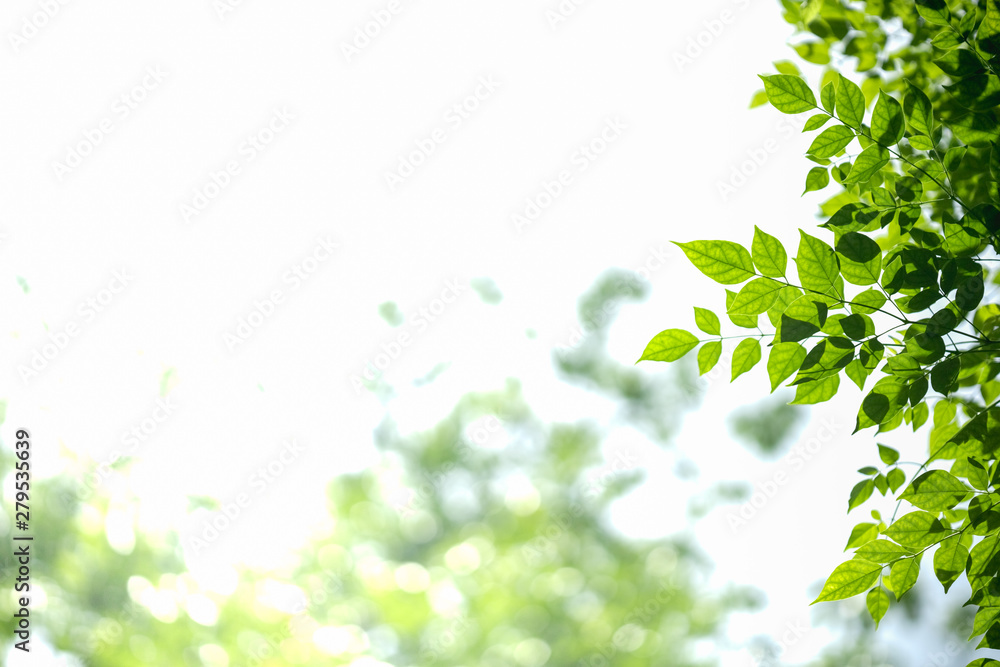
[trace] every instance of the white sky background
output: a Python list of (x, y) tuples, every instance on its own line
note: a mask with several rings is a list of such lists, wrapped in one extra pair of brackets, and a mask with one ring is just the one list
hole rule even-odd
[[(135, 452), (139, 462), (129, 482), (160, 521), (180, 517), (186, 492), (256, 500), (206, 557), (219, 564), (251, 557), (269, 564), (295, 547), (324, 511), (323, 488), (332, 476), (372, 462), (371, 432), (384, 411), (375, 397), (354, 392), (350, 379), (402, 330), (413, 340), (386, 371), (387, 381), (400, 386), (446, 360), (453, 364), (434, 384), (394, 402), (405, 427), (434, 424), (466, 390), (499, 388), (507, 376), (523, 380), (530, 402), (545, 418), (579, 418), (581, 392), (553, 388), (548, 352), (574, 335), (577, 298), (606, 267), (638, 268), (661, 248), (671, 259), (653, 275), (650, 301), (624, 309), (611, 340), (614, 355), (632, 362), (653, 334), (672, 325), (693, 328), (692, 304), (724, 311), (721, 288), (699, 274), (668, 241), (723, 238), (749, 242), (756, 223), (795, 248), (798, 226), (811, 227), (818, 198), (798, 198), (808, 166), (800, 122), (770, 109), (747, 111), (748, 100), (773, 60), (792, 57), (778, 4), (769, 0), (678, 2), (587, 0), (554, 28), (545, 15), (558, 1), (510, 0), (500, 3), (403, 0), (387, 26), (349, 63), (340, 47), (389, 3), (245, 0), (221, 19), (210, 0), (67, 2), (15, 52), (7, 33), (19, 34), (44, 3), (8, 0), (0, 10), (1, 146), (0, 282), (8, 334), (0, 340), (2, 396), (9, 401), (7, 429), (31, 428), (38, 474), (55, 474), (59, 445), (103, 461), (122, 448), (122, 433), (154, 414), (163, 370), (175, 368), (174, 411)], [(775, 605), (746, 631), (780, 634), (789, 619), (807, 620), (805, 587), (837, 565), (850, 525), (843, 512), (853, 471), (877, 456), (869, 435), (850, 438), (858, 395), (848, 387), (841, 398), (814, 411), (799, 440), (815, 438), (824, 418), (835, 416), (835, 437), (735, 536), (719, 511), (700, 528), (701, 543), (719, 564), (719, 578), (763, 586)], [(728, 438), (723, 413), (767, 394), (765, 374), (753, 372), (731, 388), (724, 377), (712, 383), (702, 410), (689, 415), (679, 446), (712, 477), (761, 481), (791, 467), (787, 459), (762, 464)], [(654, 535), (681, 525), (667, 459), (650, 463), (651, 490), (616, 511), (618, 524), (633, 534)], [(412, 314), (439, 296), (449, 280), (491, 276), (505, 295), (501, 307), (487, 306), (467, 289), (425, 330), (409, 322)], [(510, 218), (565, 169), (572, 181), (532, 225), (519, 234)], [(223, 339), (274, 289), (284, 296), (272, 315), (232, 352)], [(288, 437), (307, 450), (257, 497), (248, 478), (278, 456)], [(241, 170), (187, 226), (179, 209), (233, 160)], [(24, 382), (17, 368), (71, 323), (80, 329), (36, 377)], [(392, 192), (383, 175), (441, 127), (434, 153)], [(327, 236), (341, 246), (299, 287), (282, 279)], [(106, 120), (111, 130), (73, 172), (59, 179), (53, 166)], [(717, 189), (750, 152), (767, 156), (764, 165), (725, 201)], [(580, 172), (577, 150), (598, 136), (610, 120), (624, 127), (605, 152)], [(273, 120), (276, 109), (295, 117), (252, 160), (244, 142)], [(99, 295), (122, 268), (133, 278), (92, 320), (80, 304)], [(499, 84), (465, 120), (449, 122), (449, 108), (476, 92), (483, 77)], [(376, 306), (394, 299), (409, 321), (393, 330), (378, 317)], [(826, 639), (818, 630), (788, 650), (787, 658), (805, 657)], [(149, 78), (126, 117), (120, 99), (158, 68), (162, 81)], [(700, 33), (705, 47), (681, 68), (675, 60)]]

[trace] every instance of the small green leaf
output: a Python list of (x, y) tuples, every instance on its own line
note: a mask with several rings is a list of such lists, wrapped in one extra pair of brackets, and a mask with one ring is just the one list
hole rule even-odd
[(913, 552), (890, 541), (877, 539), (864, 544), (857, 549), (855, 556), (867, 560), (878, 563), (888, 563), (899, 559), (899, 558), (913, 555)]
[(857, 130), (862, 128), (866, 106), (865, 98), (860, 88), (855, 83), (838, 74), (837, 102), (836, 106), (840, 118), (848, 125)]
[(853, 528), (845, 550), (858, 547), (876, 539), (879, 534), (878, 525), (873, 523), (866, 522), (858, 524)]
[(767, 364), (767, 369), (771, 384), (772, 394), (778, 386), (798, 370), (807, 354), (805, 348), (797, 342), (785, 342), (772, 345)]
[(927, 22), (940, 25), (948, 25), (950, 20), (950, 13), (945, 0), (916, 0), (916, 7), (918, 12)]
[(700, 330), (711, 335), (721, 335), (721, 325), (718, 317), (711, 311), (703, 308), (695, 307), (695, 320), (696, 324)]
[(828, 169), (824, 167), (819, 166), (811, 169), (807, 175), (805, 188), (803, 195), (809, 192), (821, 190), (828, 186), (830, 181), (830, 177)]
[(856, 136), (854, 132), (848, 128), (842, 125), (836, 125), (825, 130), (816, 137), (807, 150), (808, 155), (818, 158), (829, 158), (834, 156), (841, 152)]
[(943, 586), (946, 593), (951, 586), (965, 570), (969, 555), (969, 550), (960, 542), (958, 535), (942, 541), (935, 553), (933, 563), (935, 574)]
[(778, 294), (785, 286), (769, 278), (757, 278), (744, 285), (728, 309), (729, 313), (739, 315), (758, 315), (764, 313), (774, 304)]
[(784, 277), (787, 263), (787, 253), (778, 239), (764, 232), (755, 226), (755, 231), (751, 249), (753, 263), (761, 275), (773, 278)]
[(675, 243), (685, 254), (695, 267), (707, 276), (719, 283), (726, 285), (742, 283), (754, 276), (754, 267), (752, 259), (748, 251), (740, 245), (734, 242), (717, 240), (719, 241), (694, 241), (686, 243)]
[(871, 135), (874, 141), (883, 146), (887, 147), (895, 145), (902, 139), (905, 127), (903, 111), (901, 105), (893, 97), (882, 91), (877, 99), (871, 122)]
[[(741, 328), (758, 329), (757, 316), (735, 315), (727, 313), (729, 318), (732, 323)], [(727, 310), (730, 308), (737, 295), (734, 291), (726, 290), (726, 302)]]
[(917, 511), (904, 515), (885, 531), (885, 535), (903, 546), (915, 549), (922, 549), (938, 542), (947, 537), (950, 531), (946, 526), (941, 523), (935, 515), (925, 511)]
[(878, 443), (878, 447), (880, 458), (886, 465), (894, 465), (899, 459), (899, 452), (895, 449)]
[(699, 369), (699, 375), (703, 375), (712, 370), (718, 362), (722, 351), (722, 341), (711, 341), (704, 344), (699, 350), (697, 358)]
[(905, 558), (892, 564), (889, 578), (887, 583), (889, 588), (898, 600), (916, 583), (920, 570), (919, 561), (919, 556), (912, 558)]
[(852, 313), (859, 314), (872, 314), (878, 311), (886, 303), (886, 298), (883, 293), (875, 289), (869, 289), (855, 296), (850, 303)]
[(874, 143), (863, 151), (855, 161), (848, 176), (844, 181), (845, 185), (867, 182), (889, 162), (889, 154), (887, 149)]
[(802, 131), (804, 132), (815, 131), (827, 123), (831, 119), (830, 115), (820, 113), (813, 116), (808, 119)]
[(905, 474), (901, 469), (897, 468), (887, 473), (887, 480), (891, 489), (894, 493), (905, 484), (906, 478)]
[(736, 378), (748, 371), (760, 361), (762, 354), (759, 340), (755, 338), (748, 338), (741, 341), (737, 346), (733, 354), (732, 365), (732, 374), (731, 381), (735, 381)]
[(823, 107), (828, 113), (833, 114), (835, 110), (835, 105), (837, 92), (834, 85), (831, 81), (823, 87), (821, 91), (821, 103)]
[(953, 508), (968, 496), (969, 490), (964, 484), (951, 474), (943, 470), (935, 470), (925, 472), (913, 480), (900, 499), (908, 501), (915, 506), (921, 509), (931, 511), (940, 511)]
[(880, 246), (866, 235), (856, 232), (848, 232), (841, 237), (837, 243), (836, 252), (841, 256), (840, 271), (846, 281), (852, 284), (864, 286), (877, 283), (881, 273), (882, 259), (882, 252)]
[(823, 293), (835, 286), (839, 272), (838, 263), (834, 251), (824, 242), (800, 230), (801, 238), (797, 256), (795, 260), (801, 285), (806, 289)]
[(822, 379), (814, 381), (804, 382), (796, 386), (796, 396), (789, 404), (802, 405), (809, 405), (824, 402), (831, 399), (836, 393), (839, 388), (840, 380), (840, 375), (831, 375)]
[(808, 85), (802, 78), (793, 75), (780, 74), (776, 75), (759, 75), (763, 82), (770, 102), (776, 109), (787, 114), (796, 114), (816, 108), (816, 99)]
[(670, 362), (680, 359), (697, 346), (700, 341), (692, 334), (682, 329), (668, 329), (657, 334), (649, 343), (639, 361), (648, 360)]
[(881, 620), (887, 612), (890, 602), (889, 596), (881, 586), (871, 589), (866, 597), (866, 605), (872, 618), (875, 622), (877, 628)]
[(865, 479), (855, 485), (851, 491), (849, 500), (848, 513), (868, 500), (871, 496), (874, 490), (874, 481), (871, 479)]
[(882, 569), (882, 565), (861, 559), (854, 559), (841, 564), (837, 567), (826, 582), (818, 598), (811, 603), (845, 599), (861, 593), (868, 589), (877, 579)]

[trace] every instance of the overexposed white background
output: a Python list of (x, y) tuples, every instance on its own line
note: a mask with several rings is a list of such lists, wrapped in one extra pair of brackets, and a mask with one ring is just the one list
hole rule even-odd
[[(221, 563), (275, 564), (292, 551), (325, 514), (324, 485), (338, 473), (361, 469), (375, 460), (371, 432), (385, 410), (377, 398), (351, 383), (402, 330), (411, 341), (385, 368), (385, 379), (402, 391), (393, 408), (404, 429), (432, 425), (466, 390), (499, 388), (506, 377), (521, 378), (531, 403), (548, 419), (578, 418), (587, 395), (554, 384), (549, 353), (574, 338), (577, 298), (607, 267), (650, 267), (651, 299), (624, 309), (610, 341), (615, 357), (632, 362), (655, 332), (674, 326), (693, 328), (692, 304), (724, 311), (721, 289), (693, 269), (669, 240), (725, 238), (749, 243), (756, 223), (795, 248), (798, 228), (814, 225), (817, 197), (798, 198), (808, 166), (800, 121), (746, 105), (773, 60), (792, 57), (777, 1), (711, 0), (703, 2), (509, 0), (502, 3), (412, 0), (369, 2), (175, 0), (157, 3), (8, 0), (0, 11), (0, 178), (0, 283), (6, 335), (0, 337), (0, 392), (9, 405), (6, 427), (32, 429), (36, 469), (43, 475), (59, 472), (61, 446), (102, 463), (123, 449), (123, 434), (155, 415), (163, 374), (169, 371), (171, 414), (132, 452), (138, 463), (123, 483), (141, 495), (145, 527), (181, 520), (189, 493), (228, 499), (252, 490), (250, 476), (277, 458), (287, 438), (304, 448), (205, 557)], [(794, 470), (788, 459), (761, 463), (733, 442), (723, 419), (727, 411), (767, 395), (765, 374), (754, 372), (731, 388), (725, 377), (710, 383), (702, 409), (689, 415), (677, 445), (704, 470), (703, 481), (747, 479), (759, 484), (785, 469), (790, 479), (749, 524), (734, 532), (720, 509), (698, 528), (702, 544), (718, 564), (717, 578), (766, 588), (773, 606), (734, 633), (782, 635), (790, 621), (808, 625), (807, 586), (835, 567), (851, 524), (844, 513), (853, 470), (876, 457), (870, 435), (852, 437), (856, 389), (813, 411), (797, 438), (805, 444), (832, 418), (834, 435), (810, 463)], [(683, 488), (664, 457), (647, 463), (652, 484), (615, 510), (614, 521), (632, 535), (657, 536), (683, 527)], [(487, 305), (466, 287), (426, 327), (414, 320), (448, 288), (483, 275), (494, 279), (505, 297), (499, 306)], [(244, 342), (226, 344), (243, 319), (276, 290), (282, 299)], [(787, 659), (807, 657), (827, 639), (818, 629), (787, 648)], [(402, 182), (386, 177), (430, 141), (434, 148)], [(408, 322), (394, 330), (377, 315), (378, 303), (396, 301)], [(404, 388), (442, 361), (452, 364), (433, 384), (418, 391)], [(514, 224), (530, 201), (547, 205), (527, 227)], [(366, 43), (356, 36), (379, 15), (384, 23)], [(320, 238), (339, 247), (311, 265)], [(52, 358), (24, 373), (47, 343)], [(305, 280), (290, 277), (303, 265), (316, 269)], [(721, 193), (739, 171), (741, 187)]]

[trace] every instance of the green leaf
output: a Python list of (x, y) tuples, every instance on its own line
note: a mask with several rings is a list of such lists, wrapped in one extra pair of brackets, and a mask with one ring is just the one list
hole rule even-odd
[(699, 370), (699, 375), (703, 375), (713, 369), (720, 359), (722, 348), (722, 341), (711, 341), (704, 344), (699, 350), (697, 358)]
[(997, 534), (987, 536), (972, 548), (967, 565), (967, 574), (970, 585), (974, 592), (989, 583), (990, 579), (995, 577), (1000, 567), (1000, 541)]
[(951, 586), (965, 570), (970, 556), (968, 549), (961, 542), (958, 535), (942, 541), (935, 553), (933, 563), (935, 574), (943, 586), (946, 593)]
[(824, 293), (835, 285), (839, 272), (836, 256), (832, 248), (822, 241), (800, 230), (801, 238), (797, 256), (795, 260), (801, 285), (808, 290)]
[(647, 346), (639, 361), (648, 360), (670, 362), (680, 359), (697, 346), (700, 341), (692, 334), (682, 329), (669, 329), (661, 332), (654, 337)]
[(906, 481), (905, 473), (901, 469), (897, 468), (887, 473), (887, 481), (894, 494)]
[(785, 286), (770, 278), (757, 278), (744, 285), (728, 309), (729, 313), (739, 315), (758, 315), (764, 313), (774, 304), (778, 294)]
[(899, 459), (899, 452), (895, 449), (878, 443), (878, 447), (880, 458), (886, 465), (894, 465)]
[(821, 403), (831, 399), (838, 392), (840, 381), (840, 375), (831, 375), (819, 380), (801, 383), (796, 386), (796, 396), (789, 404), (802, 405), (808, 405)]
[(775, 391), (777, 387), (799, 369), (807, 354), (805, 348), (797, 342), (785, 342), (772, 345), (767, 364), (767, 369), (771, 384), (771, 393)]
[(939, 511), (953, 508), (968, 496), (969, 490), (960, 480), (944, 470), (934, 470), (925, 472), (913, 480), (900, 499), (908, 501), (915, 506), (921, 509), (931, 511)]
[[(728, 316), (731, 322), (740, 328), (758, 329), (757, 316), (735, 315), (726, 313)], [(727, 310), (731, 306), (737, 295), (736, 293), (726, 289), (726, 300)]]
[(874, 540), (878, 537), (879, 533), (878, 525), (873, 523), (860, 523), (853, 528), (847, 545), (844, 550), (858, 547)]
[(949, 127), (963, 144), (975, 146), (985, 146), (1000, 139), (1000, 124), (994, 111), (982, 113), (971, 112), (949, 120)]
[(817, 158), (829, 158), (834, 156), (841, 152), (856, 136), (854, 132), (848, 128), (842, 125), (837, 125), (826, 129), (816, 137), (808, 149), (807, 154)]
[(950, 531), (946, 526), (941, 523), (935, 515), (925, 511), (916, 511), (903, 516), (885, 531), (885, 535), (903, 546), (915, 549), (922, 549), (938, 542), (947, 537)]
[(838, 75), (838, 84), (836, 102), (837, 111), (841, 120), (858, 131), (862, 128), (866, 106), (864, 94), (858, 86), (841, 75)]
[(718, 317), (711, 311), (703, 308), (695, 307), (695, 320), (696, 324), (700, 330), (711, 335), (721, 335), (721, 325)]
[(903, 106), (905, 115), (912, 132), (930, 137), (934, 129), (933, 108), (929, 99), (922, 89), (908, 83)]
[(736, 378), (748, 371), (760, 361), (762, 354), (759, 340), (755, 338), (748, 338), (741, 341), (737, 346), (733, 354), (732, 365), (732, 374), (731, 381), (735, 381)]
[(830, 115), (820, 113), (813, 116), (808, 119), (802, 131), (805, 132), (815, 131), (824, 125), (831, 119)]
[(978, 30), (977, 37), (979, 47), (988, 53), (997, 54), (999, 50), (998, 43), (1000, 36), (1000, 4), (995, 0), (987, 0), (985, 4), (986, 6), (986, 14)]
[(933, 389), (937, 392), (943, 395), (947, 395), (955, 389), (961, 367), (960, 357), (954, 356), (937, 363), (931, 372), (931, 384)]
[(940, 25), (948, 25), (951, 16), (945, 0), (916, 0), (916, 7), (919, 14), (928, 22)]
[(874, 143), (863, 151), (855, 161), (849, 174), (843, 183), (846, 185), (867, 182), (889, 162), (889, 154), (887, 149)]
[(726, 285), (741, 283), (755, 276), (753, 262), (749, 252), (739, 244), (728, 241), (715, 240), (717, 241), (694, 241), (686, 243), (675, 243), (685, 254), (695, 267), (699, 269), (702, 273), (719, 283)]
[(861, 593), (868, 589), (877, 579), (882, 570), (882, 565), (861, 559), (853, 559), (838, 566), (827, 580), (818, 598), (810, 604), (814, 604), (818, 602), (845, 599)]
[(793, 75), (780, 74), (776, 75), (759, 75), (763, 82), (770, 102), (776, 109), (787, 114), (796, 114), (816, 108), (816, 99), (808, 85), (802, 78)]
[(891, 146), (896, 144), (902, 139), (905, 127), (903, 111), (901, 105), (893, 97), (882, 91), (877, 99), (871, 122), (871, 133), (872, 139), (882, 146)]
[(863, 286), (877, 283), (881, 273), (882, 259), (882, 252), (880, 246), (866, 235), (856, 232), (849, 232), (841, 236), (837, 243), (836, 252), (841, 256), (840, 271), (846, 281), (855, 285)]
[(756, 108), (764, 105), (768, 103), (768, 99), (767, 94), (764, 90), (757, 90), (754, 94), (749, 105), (750, 109)]
[(943, 50), (947, 50), (958, 47), (962, 44), (962, 38), (956, 31), (949, 29), (938, 33), (932, 40), (932, 45), (936, 48)]
[(883, 588), (880, 586), (871, 590), (866, 597), (866, 605), (872, 618), (875, 622), (877, 628), (881, 620), (887, 612), (890, 602), (889, 596)]
[(865, 479), (855, 485), (850, 494), (849, 500), (848, 513), (868, 500), (871, 496), (874, 490), (874, 481), (871, 479)]
[(850, 303), (852, 313), (861, 314), (872, 314), (878, 311), (886, 303), (886, 298), (883, 293), (875, 289), (869, 289), (859, 294), (852, 299)]
[(912, 556), (913, 552), (888, 540), (883, 540), (877, 539), (866, 543), (859, 547), (854, 556), (877, 563), (887, 563), (897, 560), (902, 557)]
[(889, 588), (898, 600), (916, 583), (920, 570), (919, 561), (919, 556), (912, 558), (905, 558), (892, 564), (889, 578), (887, 583)]
[(807, 174), (805, 189), (803, 195), (809, 192), (821, 190), (828, 186), (830, 180), (830, 176), (826, 167), (813, 167)]
[(833, 114), (835, 110), (836, 97), (837, 93), (836, 89), (832, 82), (831, 82), (822, 87), (821, 94), (821, 103), (823, 107), (828, 113)]
[(751, 249), (753, 263), (761, 275), (773, 278), (784, 277), (787, 263), (787, 253), (778, 239), (764, 232), (755, 226), (755, 231)]

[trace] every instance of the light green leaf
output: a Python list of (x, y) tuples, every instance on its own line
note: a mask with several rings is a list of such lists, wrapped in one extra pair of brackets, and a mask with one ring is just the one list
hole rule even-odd
[(897, 560), (902, 557), (911, 556), (913, 552), (888, 540), (877, 539), (866, 543), (859, 547), (854, 556), (877, 563), (887, 563)]
[(759, 340), (755, 338), (749, 338), (741, 341), (733, 353), (731, 381), (735, 381), (736, 378), (748, 371), (760, 361), (762, 354)]
[(728, 309), (729, 313), (739, 315), (758, 315), (766, 312), (774, 303), (778, 294), (785, 286), (770, 278), (757, 278), (744, 285)]
[(824, 293), (835, 285), (839, 272), (835, 251), (822, 241), (800, 230), (801, 239), (795, 260), (800, 283), (805, 289)]
[(1000, 126), (995, 112), (991, 111), (983, 113), (970, 112), (962, 116), (950, 119), (949, 126), (957, 137), (966, 145), (985, 146), (1000, 139)]
[(886, 298), (884, 294), (876, 289), (869, 289), (855, 296), (851, 301), (851, 309), (852, 313), (861, 314), (872, 314), (878, 311), (886, 302)]
[(836, 107), (839, 117), (848, 125), (857, 130), (861, 129), (863, 123), (866, 106), (865, 98), (860, 88), (855, 83), (838, 74), (837, 101)]
[(757, 325), (758, 316), (734, 315), (728, 313), (728, 308), (730, 308), (737, 295), (734, 291), (726, 290), (726, 299), (727, 315), (732, 323), (741, 328), (757, 329)]
[(950, 13), (945, 0), (916, 0), (916, 7), (919, 14), (927, 21), (934, 24), (943, 25), (949, 25)]
[(858, 547), (876, 539), (879, 534), (878, 525), (870, 522), (858, 524), (853, 528), (845, 550)]
[(942, 584), (946, 593), (951, 586), (965, 570), (970, 555), (968, 549), (960, 542), (958, 535), (942, 541), (935, 553), (933, 561), (934, 570), (938, 579)]
[(854, 132), (848, 128), (842, 125), (837, 125), (826, 129), (816, 137), (810, 146), (807, 150), (807, 154), (817, 158), (829, 158), (834, 156), (841, 152), (856, 136)]
[(709, 310), (697, 307), (694, 307), (695, 313), (695, 320), (696, 324), (700, 330), (711, 335), (721, 335), (721, 325), (718, 316)]
[(804, 347), (796, 342), (786, 342), (772, 345), (767, 364), (767, 369), (771, 384), (771, 393), (775, 391), (779, 385), (787, 379), (799, 369), (807, 353)]
[(863, 234), (856, 232), (848, 232), (840, 237), (836, 247), (836, 253), (841, 256), (840, 271), (846, 281), (852, 284), (863, 286), (877, 283), (881, 273), (882, 259), (882, 252), (880, 247), (874, 240)]
[(919, 556), (912, 558), (905, 558), (891, 565), (890, 575), (887, 583), (889, 588), (898, 600), (916, 583), (920, 571), (919, 560)]
[(940, 469), (926, 472), (915, 478), (900, 497), (921, 509), (931, 511), (940, 511), (952, 508), (965, 499), (970, 491), (962, 482), (948, 472)]
[(820, 380), (804, 382), (796, 386), (796, 397), (789, 403), (800, 405), (809, 405), (824, 402), (832, 398), (836, 393), (839, 388), (840, 380), (840, 375), (830, 375)]
[(866, 182), (869, 180), (889, 162), (889, 153), (887, 149), (874, 143), (863, 151), (855, 161), (849, 174), (843, 183), (846, 185)]
[(680, 359), (697, 346), (700, 341), (692, 334), (682, 329), (669, 329), (661, 332), (654, 337), (647, 346), (639, 361), (648, 360), (670, 362)]
[(699, 350), (697, 358), (699, 370), (699, 375), (703, 375), (713, 369), (718, 362), (722, 351), (722, 341), (711, 341), (704, 344)]
[(901, 469), (897, 468), (890, 471), (887, 475), (887, 481), (894, 494), (906, 482), (906, 475)]
[(871, 616), (875, 622), (877, 628), (881, 620), (887, 612), (890, 602), (889, 596), (880, 585), (870, 591), (866, 597), (866, 605)]
[(739, 244), (728, 241), (714, 240), (716, 241), (694, 241), (686, 243), (675, 243), (685, 254), (695, 267), (707, 276), (720, 283), (726, 285), (741, 283), (755, 276), (753, 261), (748, 251)]
[(753, 263), (761, 275), (773, 278), (784, 277), (787, 263), (787, 253), (778, 239), (764, 232), (755, 226), (755, 231), (751, 249)]
[(895, 145), (902, 139), (905, 127), (903, 111), (901, 105), (890, 95), (882, 91), (877, 99), (871, 122), (871, 137), (879, 144), (886, 147)]
[(882, 569), (882, 565), (861, 559), (854, 559), (841, 564), (837, 567), (826, 582), (818, 598), (810, 604), (814, 604), (818, 602), (845, 599), (861, 593), (868, 589), (877, 579)]
[(878, 447), (880, 458), (886, 465), (894, 465), (899, 459), (899, 452), (895, 449), (878, 443)]
[(821, 89), (821, 103), (823, 107), (828, 113), (833, 114), (835, 110), (836, 94), (836, 89), (833, 83), (829, 82)]
[(814, 131), (820, 128), (828, 122), (831, 118), (831, 116), (821, 113), (813, 116), (808, 119), (802, 131), (807, 132)]
[(778, 110), (787, 114), (796, 114), (816, 108), (816, 99), (808, 85), (802, 78), (793, 75), (780, 74), (776, 75), (759, 75), (763, 82), (770, 102)]
[(816, 191), (824, 189), (830, 183), (830, 176), (827, 167), (818, 166), (811, 169), (807, 175), (805, 188), (803, 195), (811, 191)]
[(936, 543), (948, 536), (951, 531), (939, 521), (935, 515), (925, 511), (917, 511), (904, 515), (885, 531), (885, 535), (903, 546), (915, 549), (921, 549)]

